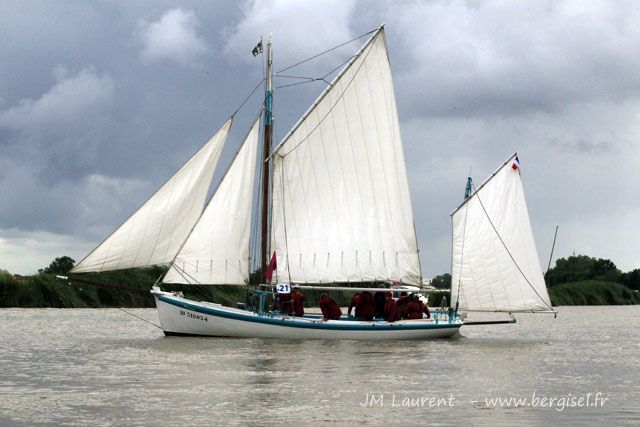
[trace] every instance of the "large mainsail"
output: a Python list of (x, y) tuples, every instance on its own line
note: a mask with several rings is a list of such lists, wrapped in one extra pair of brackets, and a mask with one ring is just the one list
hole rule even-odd
[(164, 283), (207, 284), (235, 284), (239, 285), (247, 283), (249, 278), (249, 246), (251, 223), (252, 192), (256, 166), (256, 158), (259, 129), (259, 118), (253, 125), (242, 146), (209, 203), (163, 279)]
[(201, 214), (214, 171), (232, 122), (230, 117), (202, 148), (188, 161), (148, 200), (104, 241), (72, 269), (73, 273), (114, 270), (168, 263), (173, 259)]
[(452, 214), (453, 230), (452, 269), (452, 286), (451, 290), (452, 308), (458, 302), (460, 311), (501, 311), (508, 312), (531, 311), (548, 311), (552, 309), (543, 276), (532, 232), (522, 185), (520, 170), (515, 153)]
[(356, 282), (386, 280), (400, 280), (405, 283), (418, 284), (421, 276), (414, 222), (403, 153), (391, 72), (387, 53), (384, 31), (380, 29), (336, 78), (281, 143), (273, 157), (273, 201), (271, 247), (276, 252), (279, 280), (289, 280), (299, 283)]

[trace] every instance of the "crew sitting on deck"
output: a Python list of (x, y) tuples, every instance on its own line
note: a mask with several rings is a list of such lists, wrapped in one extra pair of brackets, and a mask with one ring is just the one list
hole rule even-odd
[(397, 305), (395, 301), (392, 297), (392, 292), (387, 292), (384, 294), (386, 299), (384, 309), (384, 317), (387, 322), (394, 322), (400, 319), (397, 309)]
[(356, 317), (362, 320), (369, 321), (373, 320), (375, 312), (373, 297), (371, 293), (367, 291), (363, 291), (360, 295), (359, 301), (356, 306)]
[(279, 309), (282, 314), (286, 314), (291, 315), (293, 314), (293, 308), (292, 293), (280, 293), (277, 298)]
[(412, 296), (408, 295), (404, 292), (402, 292), (400, 298), (396, 301), (397, 307), (397, 314), (398, 318), (403, 319), (407, 318), (406, 311), (406, 307), (408, 303), (412, 300)]
[(381, 319), (385, 317), (385, 305), (386, 301), (385, 294), (384, 292), (375, 292), (374, 297), (375, 317)]
[(304, 316), (304, 311), (303, 302), (305, 297), (301, 290), (298, 286), (295, 286), (291, 295), (293, 312), (294, 315), (300, 317)]
[(408, 319), (422, 319), (424, 312), (427, 318), (430, 318), (430, 313), (428, 307), (421, 301), (419, 299), (418, 295), (414, 294), (412, 300), (407, 304), (406, 309)]
[(352, 296), (352, 298), (348, 307), (348, 311), (347, 313), (348, 317), (351, 317), (351, 312), (354, 307), (355, 309), (355, 317), (359, 317), (360, 315), (360, 311), (358, 307), (360, 298), (360, 294), (361, 293), (357, 292)]
[(319, 303), (323, 316), (323, 321), (332, 320), (339, 320), (342, 314), (341, 310), (337, 303), (330, 296), (325, 293), (324, 292), (321, 296)]

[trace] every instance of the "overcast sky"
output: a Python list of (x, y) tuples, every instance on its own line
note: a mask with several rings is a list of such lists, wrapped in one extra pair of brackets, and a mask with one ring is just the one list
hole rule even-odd
[[(262, 57), (252, 58), (251, 50), (262, 35), (273, 32), (276, 70), (385, 24), (424, 276), (450, 271), (450, 212), (461, 202), (468, 170), (479, 184), (515, 150), (519, 153), (531, 220), (543, 270), (548, 260), (555, 224), (560, 226), (554, 259), (575, 253), (610, 258), (624, 271), (640, 267), (640, 3), (633, 1), (357, 1), (345, 0), (301, 1), (217, 1), (185, 2), (143, 1), (66, 2), (2, 1), (0, 19), (0, 267), (21, 275), (36, 272), (57, 256), (68, 255), (79, 261), (151, 194), (214, 133), (262, 77)], [(325, 87), (318, 82), (275, 92), (276, 139), (280, 139)], [(259, 99), (255, 96), (240, 113), (220, 162), (227, 165), (257, 111)], [(296, 70), (299, 74), (321, 76), (359, 49), (357, 41)]]

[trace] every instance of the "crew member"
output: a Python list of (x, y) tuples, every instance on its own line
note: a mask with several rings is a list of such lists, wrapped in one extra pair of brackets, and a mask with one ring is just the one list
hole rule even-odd
[(360, 317), (360, 312), (358, 307), (360, 299), (360, 293), (356, 292), (353, 296), (348, 307), (348, 313), (347, 313), (349, 317), (351, 316), (351, 312), (354, 307), (355, 309), (355, 317)]
[(323, 320), (339, 320), (342, 314), (341, 310), (337, 303), (330, 296), (325, 293), (324, 292), (321, 296), (319, 303), (323, 316)]
[(375, 292), (374, 297), (375, 317), (378, 318), (384, 318), (385, 314), (384, 310), (386, 301), (385, 294), (384, 292)]
[(286, 314), (291, 315), (293, 314), (292, 299), (292, 294), (290, 293), (280, 293), (282, 294), (278, 294), (279, 303), (279, 309), (282, 314)]
[(396, 301), (397, 307), (397, 315), (400, 319), (404, 319), (407, 317), (406, 314), (406, 308), (407, 304), (411, 301), (412, 297), (411, 295), (407, 295), (405, 291), (400, 294), (400, 298)]
[(304, 294), (302, 292), (298, 286), (295, 286), (291, 295), (293, 308), (293, 315), (300, 317), (304, 316), (304, 311), (303, 302), (305, 298)]
[(396, 303), (392, 297), (392, 292), (386, 292), (385, 295), (386, 300), (384, 310), (384, 317), (387, 322), (394, 322), (401, 319), (398, 314), (397, 307)]
[(375, 312), (373, 297), (371, 293), (367, 291), (363, 291), (360, 295), (358, 303), (356, 307), (356, 317), (362, 320), (371, 321), (373, 319)]
[(407, 317), (409, 319), (422, 319), (424, 313), (428, 319), (430, 317), (430, 313), (428, 307), (421, 301), (419, 299), (418, 295), (413, 295), (413, 299), (406, 305)]

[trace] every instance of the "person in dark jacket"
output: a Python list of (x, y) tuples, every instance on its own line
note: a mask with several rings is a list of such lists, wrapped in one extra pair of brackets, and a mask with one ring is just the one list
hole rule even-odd
[(374, 295), (374, 299), (375, 317), (378, 318), (384, 318), (385, 316), (385, 312), (384, 310), (386, 301), (384, 292), (376, 292)]
[(367, 291), (365, 291), (360, 294), (360, 297), (358, 303), (356, 307), (356, 317), (362, 320), (368, 321), (372, 321), (375, 313), (373, 297), (371, 293)]
[(406, 305), (407, 317), (409, 319), (422, 319), (424, 313), (428, 319), (430, 317), (430, 313), (427, 306), (421, 301), (419, 299), (418, 295), (413, 295), (413, 299)]
[(279, 302), (278, 303), (280, 312), (283, 314), (293, 315), (292, 297), (292, 293), (281, 293), (283, 294), (278, 294), (278, 298)]
[(392, 296), (391, 292), (385, 292), (385, 298), (384, 317), (387, 322), (394, 322), (400, 319), (397, 309), (397, 305)]
[(299, 287), (295, 287), (291, 295), (292, 301), (293, 315), (300, 317), (304, 316), (304, 311), (303, 302), (305, 298), (304, 294), (302, 292)]
[(321, 296), (319, 303), (323, 316), (323, 320), (339, 320), (342, 314), (341, 310), (337, 303), (331, 297), (324, 293)]
[(358, 306), (360, 298), (360, 293), (356, 292), (353, 296), (350, 302), (348, 309), (348, 316), (351, 316), (351, 312), (354, 307), (355, 309), (355, 317), (359, 317), (360, 312)]

